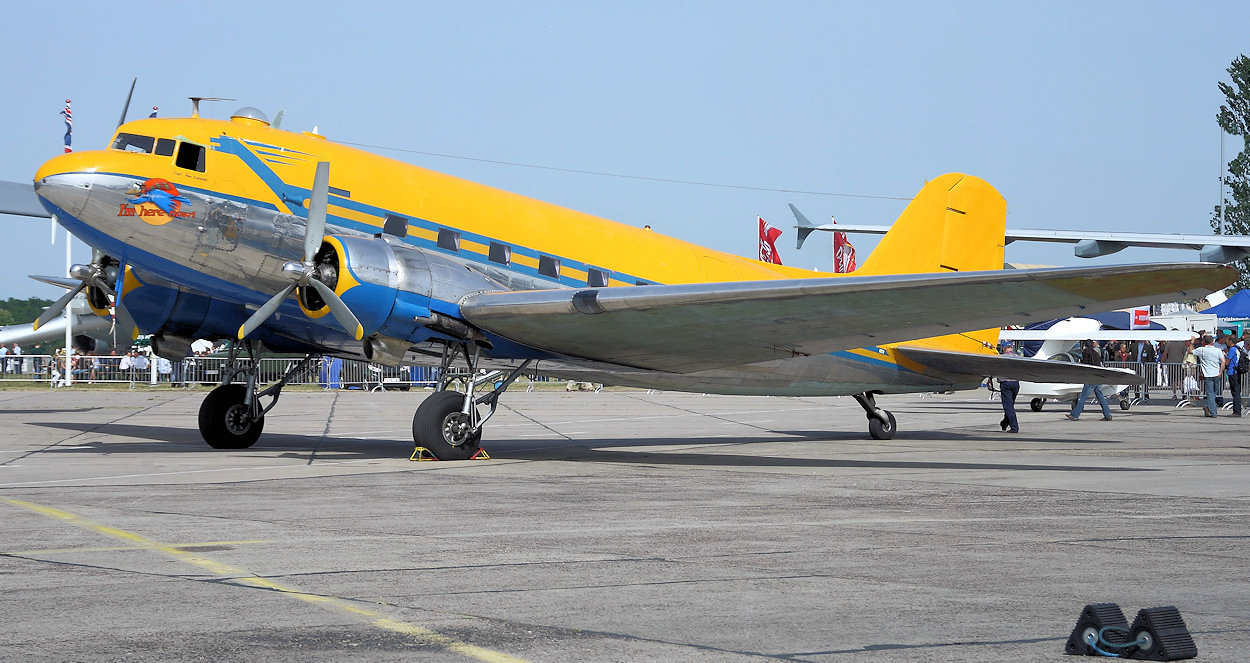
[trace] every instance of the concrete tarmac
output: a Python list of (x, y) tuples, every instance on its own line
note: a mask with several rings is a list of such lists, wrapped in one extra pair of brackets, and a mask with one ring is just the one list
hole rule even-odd
[(490, 461), (411, 462), (411, 416), (424, 393), (289, 392), (267, 418), (265, 436), (249, 451), (213, 451), (200, 440), (195, 417), (205, 392), (148, 389), (110, 392), (68, 390), (0, 392), (0, 660), (7, 661), (849, 661), (1064, 661), (1063, 645), (1085, 603), (1118, 602), (1130, 621), (1139, 608), (1176, 604), (1192, 630), (1202, 662), (1250, 660), (1250, 419), (1204, 419), (1200, 410), (1142, 405), (1102, 423), (1096, 408), (1070, 423), (1058, 407), (1021, 414), (1021, 434), (1000, 433), (1001, 409), (983, 393), (879, 398), (899, 419), (896, 440), (871, 441), (861, 409), (849, 398), (722, 397), (636, 391), (508, 393), (484, 437)]

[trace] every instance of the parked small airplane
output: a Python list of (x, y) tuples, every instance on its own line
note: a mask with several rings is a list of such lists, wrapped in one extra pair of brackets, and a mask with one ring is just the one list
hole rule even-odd
[[(59, 155), (39, 167), (32, 186), (44, 210), (100, 253), (74, 272), (86, 288), (107, 292), (165, 358), (181, 358), (194, 338), (235, 339), (223, 384), (208, 394), (199, 411), (199, 431), (215, 449), (252, 446), (287, 380), (318, 354), (442, 367), (445, 382), (416, 409), (413, 440), (443, 459), (471, 458), (504, 390), (523, 372), (611, 384), (727, 394), (853, 395), (866, 413), (870, 434), (879, 439), (895, 436), (896, 417), (876, 404), (877, 394), (974, 389), (986, 374), (1036, 380), (1124, 382), (1123, 371), (994, 355), (998, 326), (1202, 295), (1233, 282), (1235, 269), (1204, 263), (1002, 271), (1005, 201), (987, 182), (965, 174), (945, 174), (926, 184), (855, 275), (836, 276), (762, 263), (499, 190), (337, 144), (316, 133), (276, 130), (256, 108), (239, 109), (228, 122), (201, 118), (195, 106), (190, 118), (143, 119), (121, 125), (107, 149)], [(275, 351), (308, 354), (275, 384), (260, 388), (255, 357), (261, 345)], [(15, 200), (0, 209), (20, 211), (29, 201)], [(19, 185), (0, 189), (20, 197), (29, 190)]]
[[(112, 318), (106, 314), (103, 318), (89, 304), (85, 295), (78, 295), (69, 306), (74, 316), (72, 330), (74, 347), (80, 352), (107, 352), (108, 348), (114, 347), (112, 340)], [(16, 324), (0, 326), (0, 345), (9, 345), (17, 343), (27, 349), (27, 353), (31, 352), (30, 345), (65, 338), (65, 321), (63, 317), (58, 317), (37, 328), (32, 324)]]
[[(1093, 340), (1098, 342), (1123, 341), (1156, 341), (1189, 340), (1195, 335), (1189, 332), (1163, 329), (1147, 330), (1102, 329), (1102, 324), (1097, 320), (1080, 316), (1058, 321), (1047, 329), (1030, 329), (1006, 330), (1000, 333), (1000, 341), (1040, 341), (1040, 346), (1031, 357), (1053, 361), (1078, 362), (1081, 356), (1081, 344), (1083, 340)], [(1084, 388), (1082, 383), (1045, 383), (1021, 381), (1017, 398), (1028, 399), (1032, 410), (1039, 413), (1047, 402), (1072, 402)], [(1122, 410), (1128, 410), (1133, 402), (1122, 394), (1129, 385), (1121, 384), (1102, 384), (1102, 391), (1109, 400), (1118, 400)]]

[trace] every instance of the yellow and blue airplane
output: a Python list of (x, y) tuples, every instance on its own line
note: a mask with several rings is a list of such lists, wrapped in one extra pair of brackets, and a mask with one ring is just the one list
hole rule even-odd
[[(214, 448), (251, 447), (287, 379), (309, 365), (307, 358), (266, 389), (257, 384), (257, 350), (366, 359), (390, 365), (427, 364), (444, 368), (445, 381), (414, 413), (413, 440), (443, 459), (466, 459), (478, 451), (483, 427), (508, 385), (523, 373), (631, 386), (724, 394), (851, 395), (863, 406), (873, 438), (893, 437), (896, 417), (876, 404), (877, 394), (971, 389), (987, 375), (1051, 382), (1126, 382), (1121, 371), (995, 355), (998, 326), (1206, 294), (1235, 280), (1234, 269), (1211, 264), (1163, 264), (1003, 271), (1005, 201), (991, 185), (973, 176), (947, 173), (927, 183), (858, 271), (848, 275), (820, 274), (752, 260), (371, 154), (316, 134), (277, 129), (256, 108), (240, 108), (228, 121), (201, 118), (197, 107), (189, 118), (142, 119), (120, 125), (107, 150), (73, 152), (50, 159), (34, 174), (33, 189), (46, 213), (96, 250), (97, 259), (72, 271), (96, 300), (106, 294), (125, 324), (151, 334), (155, 353), (180, 360), (196, 338), (235, 339), (223, 384), (206, 396), (199, 413), (199, 430)], [(6, 184), (0, 196), (10, 202), (24, 187)], [(21, 211), (22, 203), (5, 203), (0, 210)]]

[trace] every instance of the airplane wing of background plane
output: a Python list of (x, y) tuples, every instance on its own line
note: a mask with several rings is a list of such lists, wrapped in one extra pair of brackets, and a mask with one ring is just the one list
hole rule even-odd
[(858, 348), (1073, 315), (1083, 312), (1202, 296), (1235, 280), (1234, 268), (1198, 263), (828, 278), (745, 282), (482, 293), (469, 295), (460, 302), (461, 315), (472, 324), (516, 342), (568, 356), (661, 371), (686, 372)]
[(45, 218), (50, 216), (38, 201), (32, 184), (6, 181), (0, 181), (0, 213)]
[[(1201, 262), (1226, 263), (1250, 256), (1250, 236), (1238, 235), (1207, 235), (1052, 230), (1016, 230), (1006, 229), (1005, 240), (1008, 244), (1014, 241), (1026, 241), (1075, 244), (1074, 254), (1078, 257), (1089, 258), (1112, 254), (1129, 247), (1198, 250)], [(794, 227), (798, 230), (797, 248), (801, 248), (802, 244), (810, 233), (816, 231), (834, 231), (884, 235), (892, 226), (832, 223), (815, 226), (797, 211), (793, 210), (800, 223)]]

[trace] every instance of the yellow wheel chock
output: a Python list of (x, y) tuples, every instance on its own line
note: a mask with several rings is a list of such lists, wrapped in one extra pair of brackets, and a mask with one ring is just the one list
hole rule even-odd
[[(437, 461), (439, 460), (428, 448), (420, 446), (416, 446), (413, 453), (410, 458), (410, 461)], [(491, 458), (485, 449), (480, 449), (468, 460), (490, 460)]]

